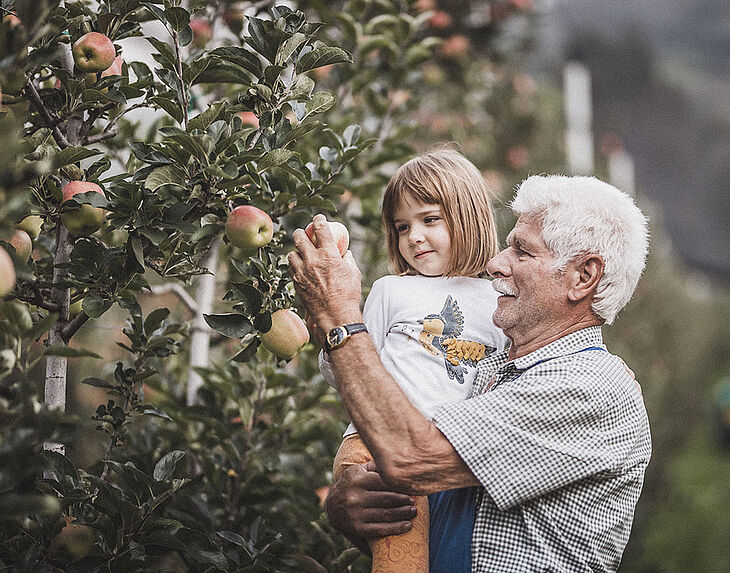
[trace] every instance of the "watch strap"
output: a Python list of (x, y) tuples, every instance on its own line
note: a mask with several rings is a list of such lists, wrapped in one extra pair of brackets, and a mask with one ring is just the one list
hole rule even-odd
[(367, 332), (367, 326), (363, 323), (352, 323), (334, 327), (326, 335), (324, 343), (325, 350), (330, 351), (341, 346), (354, 334), (362, 332)]

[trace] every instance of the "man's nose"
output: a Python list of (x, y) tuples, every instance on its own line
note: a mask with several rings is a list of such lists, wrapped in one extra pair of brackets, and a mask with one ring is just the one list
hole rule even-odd
[(494, 278), (499, 278), (508, 276), (509, 272), (509, 267), (506, 254), (507, 248), (498, 253), (488, 261), (487, 267), (487, 271), (490, 276)]

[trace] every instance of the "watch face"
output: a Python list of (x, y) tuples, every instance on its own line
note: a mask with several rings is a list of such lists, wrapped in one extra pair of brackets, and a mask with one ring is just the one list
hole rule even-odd
[(327, 336), (327, 342), (331, 348), (337, 347), (344, 339), (346, 333), (344, 328), (340, 327), (336, 327), (329, 332)]

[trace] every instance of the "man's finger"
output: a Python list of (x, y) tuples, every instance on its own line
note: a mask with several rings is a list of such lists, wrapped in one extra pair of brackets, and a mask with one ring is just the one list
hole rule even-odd
[(296, 252), (300, 257), (301, 259), (305, 260), (313, 254), (316, 250), (316, 248), (305, 233), (303, 229), (295, 229), (292, 234), (293, 241), (297, 250)]
[(326, 250), (330, 252), (335, 253), (339, 256), (339, 252), (330, 228), (325, 216), (321, 214), (318, 214), (313, 217), (312, 224), (317, 243), (317, 248)]
[(370, 538), (384, 537), (403, 534), (410, 530), (413, 524), (409, 521), (399, 521), (401, 522), (387, 523), (366, 523), (361, 526), (358, 531), (363, 537)]

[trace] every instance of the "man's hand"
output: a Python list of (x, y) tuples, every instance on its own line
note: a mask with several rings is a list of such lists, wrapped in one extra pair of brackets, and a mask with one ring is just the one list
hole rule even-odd
[(331, 524), (366, 553), (367, 547), (366, 538), (403, 534), (411, 528), (411, 520), (416, 516), (416, 509), (410, 496), (390, 491), (376, 471), (374, 461), (366, 464), (353, 465), (345, 469), (330, 491), (325, 503), (325, 509)]
[(361, 289), (360, 291), (361, 275), (350, 251), (343, 258), (338, 250), (325, 217), (317, 214), (313, 220), (313, 226), (319, 247), (315, 247), (303, 230), (297, 228), (292, 235), (297, 249), (288, 255), (291, 273), (297, 292), (309, 312), (311, 322), (325, 333), (337, 325), (361, 321), (360, 303)]

